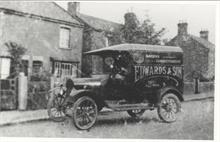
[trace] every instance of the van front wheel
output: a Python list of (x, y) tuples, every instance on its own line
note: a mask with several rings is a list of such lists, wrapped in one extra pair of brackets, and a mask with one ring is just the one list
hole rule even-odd
[(47, 111), (50, 119), (56, 122), (61, 122), (65, 120), (66, 118), (66, 116), (64, 112), (65, 111), (65, 107), (63, 106), (64, 98), (62, 97), (60, 97), (56, 95), (52, 96), (54, 97), (50, 97), (47, 105)]
[(81, 130), (85, 130), (89, 129), (94, 125), (97, 118), (98, 110), (97, 106), (94, 100), (91, 98), (87, 96), (84, 96), (79, 98), (74, 102), (73, 109), (73, 120), (75, 127)]

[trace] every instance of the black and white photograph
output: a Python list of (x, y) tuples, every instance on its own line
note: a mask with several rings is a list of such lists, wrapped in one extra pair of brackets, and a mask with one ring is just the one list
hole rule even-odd
[(4, 142), (11, 138), (36, 138), (42, 138), (46, 141), (50, 138), (59, 138), (73, 140), (77, 139), (98, 140), (161, 140), (207, 140), (216, 141), (217, 127), (218, 122), (217, 115), (216, 88), (217, 73), (216, 69), (217, 61), (216, 46), (220, 45), (216, 34), (219, 29), (219, 2), (215, 1), (176, 1), (62, 1), (0, 1), (0, 141)]

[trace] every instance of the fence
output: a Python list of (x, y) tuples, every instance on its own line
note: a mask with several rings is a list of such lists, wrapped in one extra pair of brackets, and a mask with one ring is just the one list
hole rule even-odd
[(8, 79), (0, 79), (0, 110), (10, 110), (17, 109), (18, 105), (18, 77), (14, 77), (16, 78)]
[(25, 75), (21, 73), (20, 75), (14, 78), (10, 79), (1, 79), (0, 82), (0, 110), (13, 110), (17, 109), (22, 110), (27, 110), (44, 109), (47, 107), (48, 97), (48, 91), (55, 86), (56, 82), (65, 82), (66, 78), (67, 77), (61, 78), (56, 78), (52, 77), (46, 79), (41, 77), (41, 78), (35, 76), (28, 81), (26, 76)]
[(39, 109), (45, 109), (47, 107), (48, 97), (48, 92), (51, 88), (55, 87), (59, 84), (61, 83), (65, 83), (68, 78), (70, 78), (70, 76), (64, 76), (66, 77), (58, 78), (54, 77), (50, 77), (49, 80), (45, 79), (47, 80), (38, 79), (30, 80), (28, 84), (28, 100), (27, 109), (32, 109), (30, 110)]
[(51, 87), (50, 86), (50, 79), (49, 75), (45, 76), (44, 74), (43, 76), (41, 75), (36, 74), (31, 76), (29, 81), (28, 84), (28, 98), (27, 109), (35, 110), (36, 109), (45, 109), (47, 107), (48, 97), (48, 91), (49, 91)]

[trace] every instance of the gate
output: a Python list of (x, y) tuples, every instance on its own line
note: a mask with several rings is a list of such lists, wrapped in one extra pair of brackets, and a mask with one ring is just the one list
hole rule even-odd
[(17, 109), (18, 103), (18, 77), (14, 77), (16, 78), (8, 79), (0, 79), (0, 111), (3, 110), (10, 110)]

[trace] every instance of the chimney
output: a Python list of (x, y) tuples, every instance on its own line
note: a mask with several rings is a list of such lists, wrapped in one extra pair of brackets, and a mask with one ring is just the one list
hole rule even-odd
[(187, 30), (188, 24), (185, 22), (181, 22), (183, 23), (178, 23), (178, 35), (187, 35), (188, 34)]
[(201, 30), (200, 33), (200, 37), (206, 40), (208, 40), (208, 37), (209, 31), (205, 30)]
[(80, 2), (68, 2), (68, 6), (67, 10), (70, 14), (75, 15), (78, 13), (79, 13), (80, 7)]

